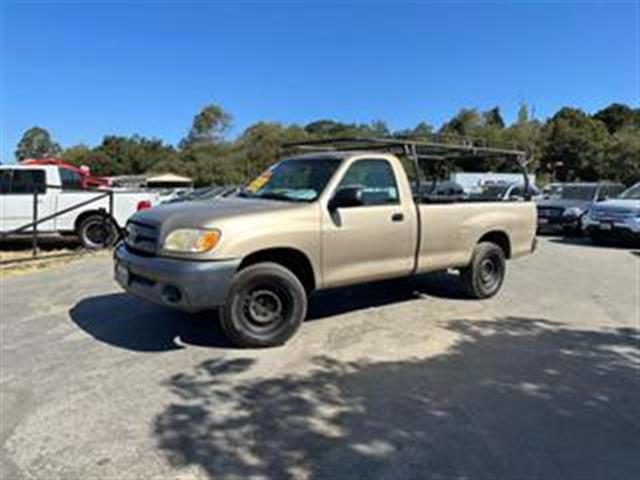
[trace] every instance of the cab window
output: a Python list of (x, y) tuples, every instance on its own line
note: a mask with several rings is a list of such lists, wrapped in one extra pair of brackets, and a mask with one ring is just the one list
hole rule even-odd
[(366, 159), (357, 161), (350, 166), (338, 186), (338, 190), (347, 187), (357, 187), (362, 189), (364, 206), (399, 204), (399, 195), (394, 173), (391, 166), (388, 161), (380, 159)]
[(63, 190), (79, 190), (83, 188), (81, 176), (76, 172), (72, 170), (65, 168), (60, 168), (59, 170), (61, 181), (61, 185)]
[(45, 171), (37, 169), (15, 169), (13, 170), (4, 170), (1, 181), (2, 187), (2, 193), (13, 194), (32, 194), (36, 191), (39, 193), (46, 193)]
[(10, 170), (2, 169), (4, 170), (0, 170), (0, 194), (5, 194), (9, 193), (10, 185), (11, 174)]

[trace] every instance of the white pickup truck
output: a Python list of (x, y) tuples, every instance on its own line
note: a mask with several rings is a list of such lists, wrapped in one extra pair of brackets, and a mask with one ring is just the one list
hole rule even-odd
[(157, 202), (157, 195), (149, 192), (113, 191), (111, 201), (107, 190), (87, 190), (82, 188), (82, 181), (78, 173), (70, 169), (53, 165), (2, 165), (0, 169), (0, 238), (32, 232), (34, 215), (34, 191), (37, 191), (37, 219), (51, 218), (37, 225), (37, 231), (45, 233), (76, 234), (84, 246), (91, 248), (98, 248), (112, 243), (116, 238), (117, 229), (125, 225), (128, 218), (137, 211), (151, 206)]

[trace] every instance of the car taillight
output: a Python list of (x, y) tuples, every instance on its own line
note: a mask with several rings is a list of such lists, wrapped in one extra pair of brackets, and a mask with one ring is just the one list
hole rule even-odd
[(141, 200), (143, 201), (139, 201), (137, 205), (137, 211), (138, 211), (151, 208), (151, 202), (147, 200)]

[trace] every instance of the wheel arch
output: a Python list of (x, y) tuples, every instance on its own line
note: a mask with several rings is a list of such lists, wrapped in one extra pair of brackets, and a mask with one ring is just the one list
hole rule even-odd
[[(87, 210), (89, 211), (84, 211), (75, 219), (74, 226), (74, 231), (78, 233), (80, 226), (84, 220), (92, 216), (102, 216), (102, 212), (99, 210)], [(111, 216), (105, 212), (106, 215), (109, 219), (116, 227), (120, 228), (116, 220)]]
[(494, 243), (502, 249), (505, 255), (506, 260), (507, 259), (511, 258), (511, 241), (508, 234), (502, 230), (491, 230), (491, 231), (484, 233), (479, 239), (477, 243), (486, 242)]
[(272, 262), (280, 265), (291, 271), (300, 281), (308, 293), (312, 292), (317, 286), (316, 274), (312, 263), (307, 254), (298, 249), (290, 247), (272, 247), (253, 252), (245, 256), (238, 267), (238, 271), (255, 264), (263, 262)]

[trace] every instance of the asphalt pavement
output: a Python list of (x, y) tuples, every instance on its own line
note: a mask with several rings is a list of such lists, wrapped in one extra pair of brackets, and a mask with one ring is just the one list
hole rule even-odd
[(265, 350), (236, 350), (226, 342), (213, 315), (190, 316), (124, 296), (111, 279), (111, 260), (107, 257), (85, 259), (46, 271), (0, 279), (0, 438), (2, 478), (235, 478), (496, 479), (640, 479), (640, 252), (628, 249), (595, 247), (583, 241), (543, 237), (535, 254), (509, 263), (504, 289), (494, 300), (472, 301), (460, 296), (456, 275), (429, 275), (408, 286), (406, 282), (388, 282), (323, 293), (312, 300), (309, 320), (287, 346)]

